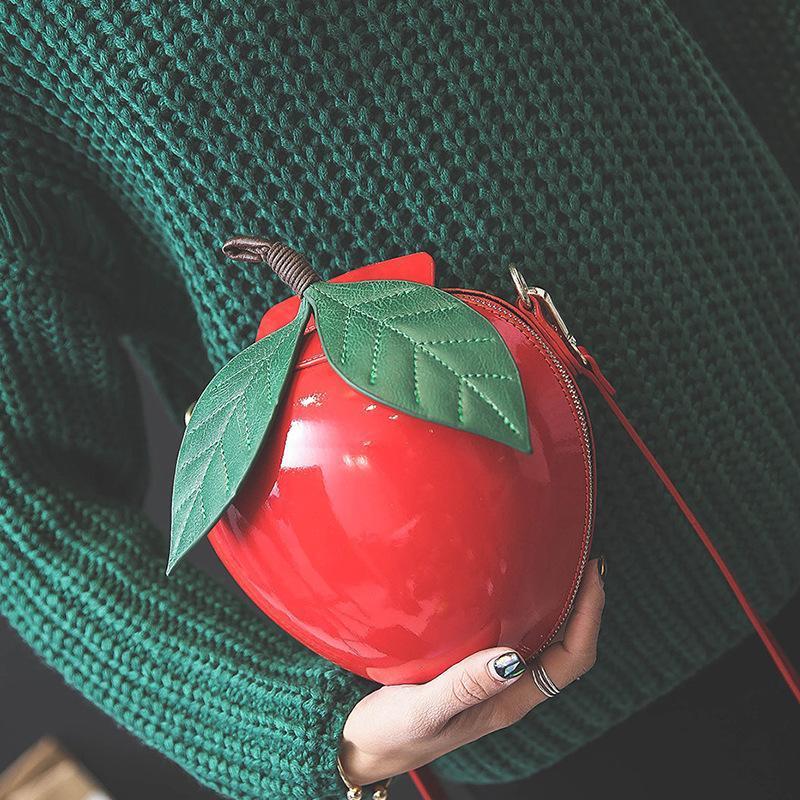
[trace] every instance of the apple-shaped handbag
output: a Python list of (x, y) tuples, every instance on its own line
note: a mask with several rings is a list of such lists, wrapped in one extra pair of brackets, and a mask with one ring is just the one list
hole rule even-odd
[(384, 684), (426, 681), (474, 651), (499, 645), (514, 647), (527, 659), (550, 643), (570, 611), (590, 549), (597, 490), (594, 450), (589, 414), (576, 378), (583, 375), (594, 384), (665, 485), (713, 557), (798, 700), (800, 687), (797, 674), (742, 592), (709, 537), (615, 401), (612, 388), (587, 350), (575, 343), (545, 290), (529, 287), (516, 269), (511, 270), (518, 296), (515, 305), (477, 290), (435, 288), (433, 259), (423, 252), (357, 269), (323, 282), (303, 257), (286, 246), (252, 237), (237, 237), (226, 242), (223, 252), (245, 262), (267, 262), (296, 294), (266, 311), (255, 342), (232, 359), (212, 380), (194, 406), (179, 453), (173, 495), (172, 532), (168, 571), (206, 533), (224, 566), (259, 608), (304, 645), (344, 668)]

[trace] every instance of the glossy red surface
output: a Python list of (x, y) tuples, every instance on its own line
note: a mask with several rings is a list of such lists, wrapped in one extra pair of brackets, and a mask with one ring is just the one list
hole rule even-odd
[[(551, 638), (567, 614), (582, 571), (591, 535), (594, 487), (593, 461), (581, 428), (578, 408), (556, 363), (513, 307), (476, 292), (456, 293), (490, 320), (506, 341), (519, 367), (529, 413), (533, 452), (527, 455), (497, 442), (405, 415), (361, 395), (330, 369), (311, 324), (272, 433), (237, 498), (209, 536), (217, 554), (245, 592), (272, 619), (314, 651), (349, 670), (383, 683), (424, 682), (475, 650), (500, 644), (518, 648), (526, 656), (538, 651)], [(429, 256), (419, 254), (352, 271), (339, 279), (400, 278), (432, 283), (433, 266)], [(259, 330), (259, 338), (292, 318), (298, 302), (294, 297), (268, 311)]]

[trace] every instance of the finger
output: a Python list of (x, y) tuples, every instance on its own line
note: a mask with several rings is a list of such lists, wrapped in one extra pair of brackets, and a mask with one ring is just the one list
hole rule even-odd
[(517, 653), (506, 648), (492, 648), (472, 655), (454, 665), (424, 686), (421, 700), (429, 710), (432, 727), (442, 727), (455, 715), (484, 702), (507, 689), (526, 672), (526, 665)]
[[(557, 688), (561, 690), (588, 671), (595, 663), (599, 633), (605, 601), (603, 581), (599, 573), (600, 560), (594, 560), (587, 565), (587, 569), (576, 598), (573, 610), (564, 628), (563, 640), (552, 644), (538, 657), (540, 662)], [(534, 704), (548, 698), (537, 689), (532, 680), (531, 694)]]
[(566, 627), (567, 623), (567, 620), (565, 620), (552, 639), (552, 642), (559, 642), (563, 641)]
[[(598, 570), (598, 559), (588, 563), (571, 615), (563, 629), (563, 640), (550, 645), (538, 658), (557, 687), (563, 689), (590, 669), (594, 663), (600, 626), (605, 599), (603, 583)], [(495, 730), (511, 725), (523, 717), (534, 707), (548, 698), (536, 686), (531, 676), (526, 676), (523, 680), (519, 680), (505, 692), (461, 714), (451, 722), (446, 732), (451, 747), (459, 746)]]

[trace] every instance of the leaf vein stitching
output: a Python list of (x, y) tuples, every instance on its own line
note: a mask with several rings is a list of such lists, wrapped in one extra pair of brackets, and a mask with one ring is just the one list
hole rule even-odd
[[(183, 471), (202, 458), (205, 454), (219, 446), (219, 439), (206, 445), (187, 460), (181, 461), (179, 469)], [(236, 405), (230, 411), (228, 417), (223, 424), (223, 430), (227, 430), (227, 426), (232, 418), (236, 411)], [(197, 431), (202, 423), (193, 429)], [(225, 409), (229, 406), (221, 406), (221, 409)], [(211, 415), (206, 419), (210, 419), (215, 415)]]
[[(175, 513), (176, 517), (185, 506), (187, 502), (191, 501), (192, 503), (180, 529), (181, 534), (185, 530), (188, 520), (191, 515), (194, 506), (194, 502), (197, 500), (201, 493), (199, 484), (183, 498), (183, 501), (176, 506)], [(201, 497), (200, 509), (204, 519), (206, 516), (204, 508)]]
[(346, 308), (350, 308), (370, 320), (379, 324), (384, 324), (396, 333), (411, 342), (415, 349), (419, 345), (421, 349), (464, 383), (495, 412), (505, 425), (511, 429), (516, 435), (520, 435), (520, 431), (507, 416), (497, 406), (492, 400), (485, 395), (482, 391), (456, 370), (449, 365), (434, 353), (428, 350), (417, 342), (405, 332), (387, 324), (389, 318), (383, 319), (372, 316), (358, 306), (350, 307), (332, 295), (328, 295), (331, 300)]
[(415, 346), (412, 351), (412, 374), (414, 389), (414, 395), (417, 406), (421, 404), (421, 399), (419, 391), (417, 359), (417, 349)]
[(410, 319), (414, 317), (432, 314), (440, 314), (446, 311), (452, 310), (455, 306), (441, 306), (436, 308), (427, 309), (388, 316), (384, 318), (386, 322), (390, 321)]
[(379, 349), (383, 331), (381, 328), (378, 328), (375, 338), (372, 354), (372, 362), (370, 372), (369, 381), (371, 385), (375, 384), (377, 378), (378, 356)]
[[(224, 388), (243, 373), (249, 370), (255, 370), (264, 362), (270, 360), (278, 350), (292, 334), (293, 321), (272, 335), (277, 337), (271, 340), (271, 346), (266, 348), (257, 356), (246, 361), (237, 371), (225, 376), (223, 380), (214, 386), (214, 391), (216, 395)], [(247, 387), (252, 381), (252, 377), (246, 385)]]
[(346, 360), (348, 337), (349, 330), (352, 317), (352, 310), (348, 308), (345, 318), (344, 329), (342, 339), (342, 350), (340, 356), (341, 363), (344, 364)]
[(489, 373), (466, 373), (462, 376), (465, 378), (491, 378), (501, 380), (514, 380), (514, 376), (509, 374)]
[(225, 481), (225, 487), (224, 491), (227, 493), (229, 489), (230, 484), (229, 475), (227, 464), (227, 460), (225, 454), (225, 450), (224, 443), (220, 440), (220, 446), (218, 450), (221, 458), (221, 462), (223, 470)]
[(475, 337), (473, 338), (462, 338), (433, 340), (420, 341), (419, 344), (431, 345), (442, 344), (459, 344), (480, 343), (491, 342), (493, 341), (492, 337)]
[(496, 404), (468, 379), (445, 362), (437, 355), (423, 346), (419, 346), (421, 350), (438, 362), (446, 369), (450, 371), (461, 382), (462, 382), (474, 391), (489, 407), (493, 409), (503, 422), (508, 427), (518, 436), (520, 432), (507, 416), (498, 408)]

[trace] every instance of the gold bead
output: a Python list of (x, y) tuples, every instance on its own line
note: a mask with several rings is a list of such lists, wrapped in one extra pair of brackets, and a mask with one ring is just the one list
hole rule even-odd
[(355, 786), (347, 790), (347, 800), (362, 800), (362, 788)]
[(383, 786), (378, 786), (372, 794), (373, 800), (387, 800), (388, 796), (388, 792), (387, 788)]
[(197, 403), (196, 399), (188, 406), (185, 412), (184, 417), (185, 426), (188, 426), (192, 416)]

